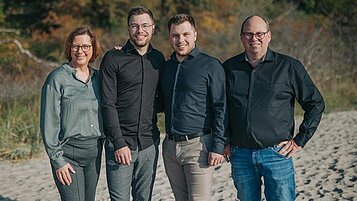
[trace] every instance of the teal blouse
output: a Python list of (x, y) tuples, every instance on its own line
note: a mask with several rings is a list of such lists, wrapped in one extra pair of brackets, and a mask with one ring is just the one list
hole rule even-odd
[(102, 137), (102, 118), (100, 108), (99, 75), (97, 70), (90, 68), (90, 76), (86, 82), (79, 80), (76, 76), (76, 70), (67, 64), (63, 64), (62, 66), (52, 71), (48, 76), (43, 86), (41, 96), (41, 102), (40, 125), (44, 145), (51, 162), (55, 169), (62, 167), (67, 163), (63, 156), (62, 145), (66, 143), (70, 138), (82, 140), (97, 138)]

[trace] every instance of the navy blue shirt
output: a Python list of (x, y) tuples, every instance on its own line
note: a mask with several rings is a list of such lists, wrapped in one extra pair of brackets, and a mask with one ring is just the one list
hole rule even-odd
[[(324, 101), (319, 91), (309, 76), (304, 67), (298, 60), (272, 51), (269, 48), (264, 59), (254, 69), (245, 57), (245, 52), (229, 59), (223, 64), (226, 71), (227, 81), (227, 99), (229, 114), (229, 125), (230, 143), (241, 147), (250, 148), (262, 148), (272, 146), (280, 142), (293, 139), (299, 146), (304, 147), (305, 145), (315, 132), (321, 119), (322, 113), (324, 109)], [(294, 137), (294, 109), (295, 99), (300, 104), (305, 112), (303, 121), (299, 128), (299, 132)]]
[(174, 52), (169, 60), (165, 64), (161, 71), (160, 78), (161, 91), (162, 95), (165, 115), (165, 123), (166, 133), (170, 135), (187, 135), (195, 133), (203, 132), (208, 129), (212, 129), (212, 139), (213, 139), (211, 151), (222, 154), (224, 149), (224, 144), (226, 140), (224, 135), (225, 131), (226, 111), (225, 76), (224, 69), (218, 60), (206, 54), (201, 53), (196, 46), (186, 58), (183, 62), (179, 62)]

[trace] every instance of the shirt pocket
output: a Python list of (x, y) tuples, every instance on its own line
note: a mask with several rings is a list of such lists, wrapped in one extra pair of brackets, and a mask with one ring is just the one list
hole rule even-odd
[(271, 99), (269, 105), (268, 111), (270, 115), (278, 119), (286, 121), (290, 121), (292, 115), (292, 111), (294, 102), (293, 96), (292, 89), (287, 86), (286, 84), (282, 83), (272, 84), (269, 95)]
[(248, 94), (249, 84), (249, 76), (246, 72), (242, 71), (234, 71), (227, 77), (228, 83), (228, 87), (227, 85), (228, 93), (229, 95), (234, 97), (239, 96), (244, 96)]

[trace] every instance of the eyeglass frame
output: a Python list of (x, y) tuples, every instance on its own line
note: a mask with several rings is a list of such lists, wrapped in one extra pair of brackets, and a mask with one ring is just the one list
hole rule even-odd
[[(80, 47), (81, 48), (83, 52), (87, 52), (91, 50), (90, 49), (92, 46), (92, 45), (83, 44), (85, 45), (79, 45), (71, 44), (70, 46), (71, 50), (75, 52), (79, 51)], [(87, 51), (86, 49), (85, 51), (86, 48), (84, 47), (88, 47)]]
[[(271, 31), (269, 30), (265, 31), (267, 32), (255, 32), (257, 33), (249, 32), (242, 32), (241, 35), (242, 37), (243, 35), (244, 39), (249, 40), (253, 39), (254, 35), (258, 40), (260, 40), (264, 39), (266, 34)], [(247, 36), (251, 35), (249, 36), (252, 36), (248, 38)], [(261, 35), (261, 36), (258, 35), (262, 34)], [(247, 35), (248, 34), (250, 35)]]
[(143, 31), (148, 31), (150, 27), (155, 26), (155, 24), (152, 24), (145, 23), (141, 24), (130, 24), (129, 27), (132, 31), (136, 31), (139, 30), (140, 26), (141, 27)]

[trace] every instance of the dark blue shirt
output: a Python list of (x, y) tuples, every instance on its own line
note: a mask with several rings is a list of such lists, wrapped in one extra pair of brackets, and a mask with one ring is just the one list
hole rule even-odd
[[(254, 69), (251, 65), (245, 58), (245, 53), (240, 54), (224, 62), (227, 79), (227, 99), (229, 114), (229, 123), (230, 143), (241, 147), (252, 148), (262, 148), (271, 146), (280, 142), (293, 139), (300, 146), (304, 146), (315, 132), (321, 119), (321, 116), (324, 109), (324, 102), (320, 93), (303, 66), (298, 60), (272, 51), (269, 48), (264, 59)], [(303, 121), (300, 126), (297, 134), (294, 138), (294, 109), (295, 99), (300, 104), (305, 112)]]
[(217, 153), (223, 154), (224, 144), (226, 139), (224, 136), (225, 131), (226, 113), (225, 78), (224, 69), (218, 60), (206, 54), (201, 53), (196, 46), (183, 62), (179, 62), (176, 58), (175, 52), (172, 54), (170, 59), (165, 63), (160, 75), (160, 82), (164, 108), (166, 133), (170, 135), (187, 135), (195, 133), (203, 132), (208, 129), (212, 129), (212, 139), (213, 139), (211, 151)]

